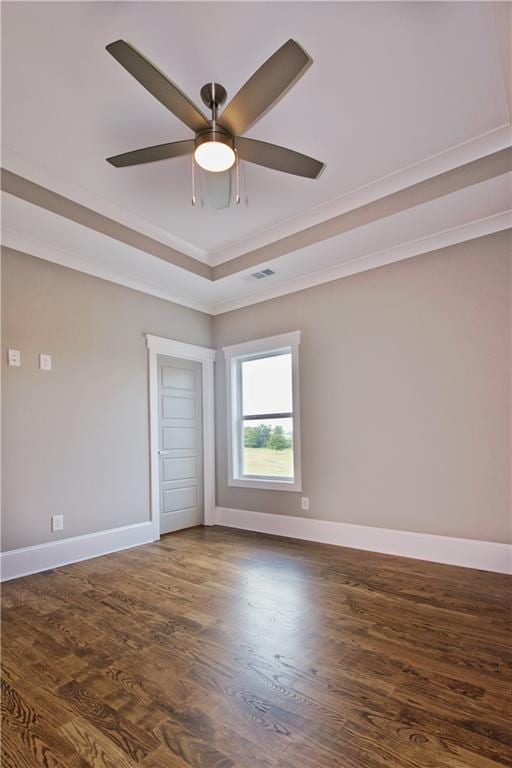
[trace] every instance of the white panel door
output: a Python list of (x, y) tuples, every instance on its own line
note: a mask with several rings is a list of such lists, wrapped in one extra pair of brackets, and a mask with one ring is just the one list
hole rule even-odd
[(164, 356), (158, 356), (160, 500), (160, 533), (163, 534), (204, 523), (203, 492), (202, 402), (201, 363)]

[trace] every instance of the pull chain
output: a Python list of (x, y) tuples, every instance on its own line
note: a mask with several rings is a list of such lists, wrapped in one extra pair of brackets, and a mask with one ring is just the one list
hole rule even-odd
[(192, 166), (191, 170), (192, 184), (192, 193), (191, 202), (192, 206), (196, 206), (195, 182), (195, 158), (193, 153), (192, 156)]
[(239, 173), (239, 157), (237, 148), (235, 148), (236, 162), (235, 168), (236, 176), (236, 191), (235, 202), (238, 206), (240, 203), (240, 196)]

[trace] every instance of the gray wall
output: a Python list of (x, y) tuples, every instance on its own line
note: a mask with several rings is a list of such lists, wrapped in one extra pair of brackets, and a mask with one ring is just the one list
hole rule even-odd
[[(2, 547), (6, 550), (143, 521), (149, 519), (149, 457), (147, 355), (143, 334), (147, 332), (201, 345), (211, 346), (211, 318), (207, 315), (5, 248), (2, 254), (2, 329), (3, 341), (2, 368), (2, 454), (3, 458)], [(7, 346), (22, 350), (22, 368), (6, 367)], [(54, 370), (48, 374), (38, 370), (38, 353), (52, 353)], [(64, 532), (50, 533), (50, 515), (64, 514)]]
[[(217, 366), (217, 502), (223, 506), (495, 541), (512, 541), (510, 499), (511, 233), (502, 233), (344, 279), (213, 318), (214, 337), (218, 346), (298, 329), (302, 330), (301, 361), (304, 495), (310, 496), (310, 513), (300, 512), (300, 494), (227, 488), (224, 367), (221, 354)], [(10, 549), (147, 520), (149, 516), (149, 482), (146, 332), (211, 346), (211, 317), (5, 248), (2, 260), (2, 365), (3, 549)], [(38, 371), (38, 352), (51, 352), (55, 369), (50, 374)], [(6, 367), (6, 347), (22, 350), (22, 368)], [(64, 514), (65, 530), (59, 534), (50, 533), (50, 515)]]
[(214, 318), (214, 338), (216, 347), (293, 330), (302, 330), (301, 371), (303, 494), (310, 497), (310, 512), (300, 512), (300, 494), (227, 487), (225, 407), (225, 374), (222, 353), (217, 356), (217, 500), (221, 506), (452, 536), (506, 542), (511, 540), (510, 472), (511, 354), (511, 231), (466, 243), (225, 314)]

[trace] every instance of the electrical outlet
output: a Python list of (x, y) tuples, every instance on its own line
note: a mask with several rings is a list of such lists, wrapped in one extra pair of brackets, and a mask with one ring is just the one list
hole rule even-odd
[(301, 510), (306, 511), (310, 510), (309, 509), (309, 497), (301, 497)]
[(8, 349), (8, 365), (10, 366), (21, 367), (21, 354), (20, 350)]
[(63, 515), (53, 515), (51, 519), (52, 532), (55, 532), (63, 530)]
[(52, 371), (52, 358), (50, 354), (41, 353), (39, 356), (39, 367), (41, 371)]

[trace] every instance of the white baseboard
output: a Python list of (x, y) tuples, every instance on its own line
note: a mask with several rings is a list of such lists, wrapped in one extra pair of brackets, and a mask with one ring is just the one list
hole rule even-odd
[[(512, 574), (512, 545), (486, 541), (464, 539), (343, 523), (217, 507), (215, 523), (223, 526), (370, 551), (508, 574)], [(1, 582), (145, 544), (154, 541), (154, 529), (151, 521), (8, 551), (0, 554)]]
[(343, 523), (249, 511), (222, 507), (216, 507), (216, 524), (240, 529), (382, 553), (508, 574), (512, 574), (512, 545), (488, 541), (455, 538), (451, 537)]
[(150, 521), (83, 535), (32, 546), (7, 551), (0, 554), (1, 581), (6, 581), (114, 552), (148, 543), (154, 541), (154, 528)]

